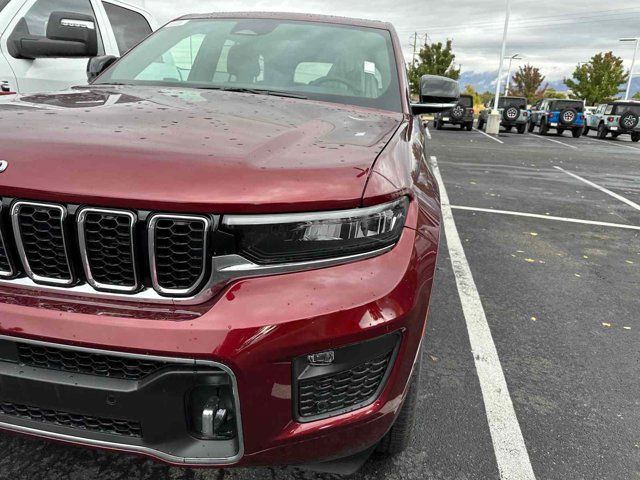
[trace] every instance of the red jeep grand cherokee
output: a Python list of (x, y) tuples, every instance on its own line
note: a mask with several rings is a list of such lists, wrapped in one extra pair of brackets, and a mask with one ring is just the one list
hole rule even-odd
[[(411, 105), (400, 43), (390, 24), (328, 17), (285, 14), (217, 14), (184, 17), (165, 26), (121, 59), (95, 58), (89, 64), (93, 85), (57, 94), (19, 96), (0, 105), (1, 213), (0, 272), (0, 428), (65, 442), (147, 455), (169, 463), (194, 466), (298, 464), (325, 462), (377, 448), (386, 453), (398, 452), (408, 443), (417, 393), (421, 345), (428, 313), (439, 240), (440, 209), (437, 187), (425, 161), (423, 128), (416, 114), (438, 108), (433, 104)], [(437, 87), (434, 77), (423, 78), (423, 94)], [(442, 88), (458, 89), (444, 79)]]

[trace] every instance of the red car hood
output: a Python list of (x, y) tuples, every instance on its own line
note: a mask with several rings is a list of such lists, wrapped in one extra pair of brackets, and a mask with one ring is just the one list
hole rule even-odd
[(403, 117), (400, 113), (377, 111), (297, 99), (207, 90), (120, 86), (79, 89), (57, 94), (21, 96), (0, 105), (0, 160), (8, 161), (8, 168), (0, 176), (0, 193), (5, 196), (106, 206), (191, 212), (225, 212), (298, 211), (331, 208), (349, 208), (359, 205), (369, 172), (377, 156), (397, 129)]

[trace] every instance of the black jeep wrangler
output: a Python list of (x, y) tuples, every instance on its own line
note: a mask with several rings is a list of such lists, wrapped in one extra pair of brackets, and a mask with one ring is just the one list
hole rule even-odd
[(469, 131), (471, 131), (473, 127), (474, 116), (473, 101), (473, 97), (470, 95), (461, 95), (458, 103), (452, 108), (436, 114), (434, 116), (434, 124), (436, 129), (440, 130), (445, 124), (460, 125), (461, 129), (465, 128)]

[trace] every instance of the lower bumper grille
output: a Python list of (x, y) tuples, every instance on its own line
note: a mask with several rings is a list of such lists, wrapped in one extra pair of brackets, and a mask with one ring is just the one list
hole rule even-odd
[(354, 368), (331, 376), (323, 377), (309, 381), (301, 382), (299, 388), (299, 408), (301, 417), (309, 417), (339, 411), (359, 404), (373, 396), (379, 388), (389, 364), (391, 354), (386, 355), (365, 363)]
[[(21, 343), (17, 344), (18, 362), (33, 367), (106, 377), (133, 380), (139, 380), (169, 366), (169, 363), (157, 361), (148, 361), (138, 358), (131, 358), (55, 348)], [(181, 367), (177, 363), (174, 367)]]
[(132, 437), (142, 437), (142, 432), (141, 427), (139, 423), (125, 420), (110, 419), (69, 413), (7, 402), (0, 402), (0, 414), (27, 419), (29, 420), (95, 432), (120, 435)]
[(369, 341), (318, 354), (297, 358), (293, 361), (295, 416), (299, 422), (308, 422), (343, 414), (372, 404), (381, 394), (394, 362), (400, 340), (400, 333), (394, 333)]

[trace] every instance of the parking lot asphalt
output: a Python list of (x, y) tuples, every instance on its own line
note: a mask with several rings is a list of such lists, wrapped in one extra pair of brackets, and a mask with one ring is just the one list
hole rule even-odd
[[(538, 480), (557, 479), (640, 480), (640, 348), (640, 153), (640, 145), (621, 139), (604, 141), (595, 139), (504, 133), (495, 138), (454, 128), (430, 132), (429, 153), (441, 173), (457, 230), (497, 352), (513, 409), (533, 472)], [(443, 235), (436, 288), (433, 297), (424, 353), (425, 374), (422, 379), (418, 422), (413, 443), (406, 453), (393, 459), (373, 457), (353, 479), (413, 479), (462, 480), (499, 478), (499, 432), (492, 431), (472, 346), (447, 243)], [(38, 479), (329, 479), (334, 477), (290, 468), (206, 470), (180, 470), (137, 457), (89, 450), (0, 433), (0, 479)]]

